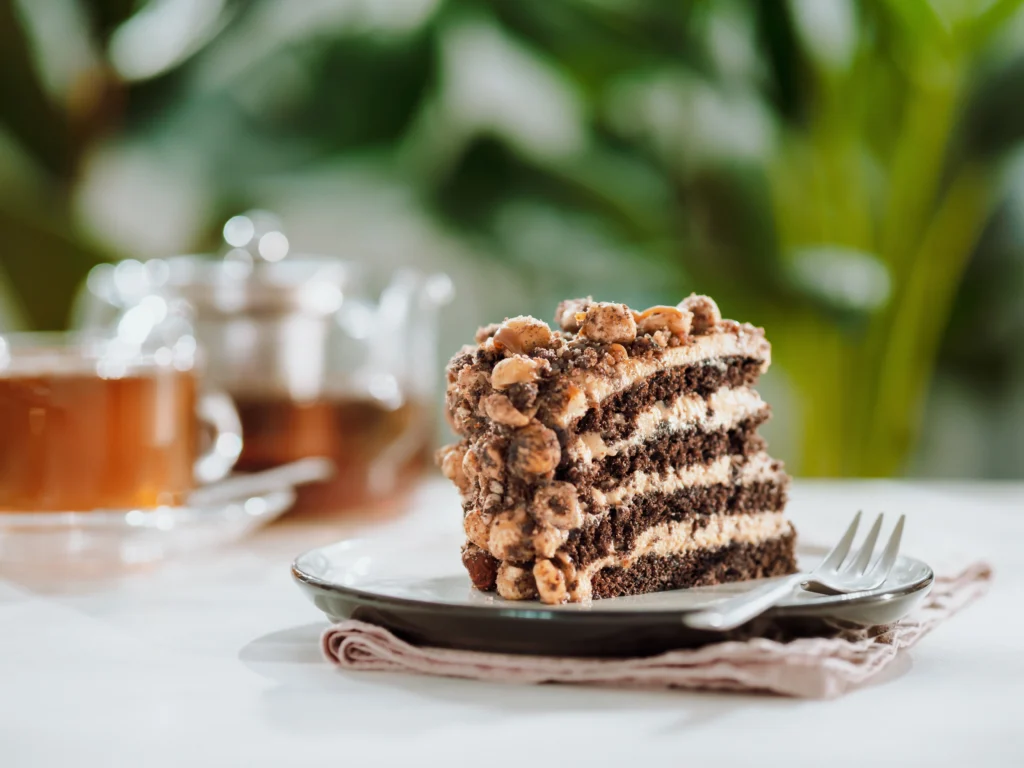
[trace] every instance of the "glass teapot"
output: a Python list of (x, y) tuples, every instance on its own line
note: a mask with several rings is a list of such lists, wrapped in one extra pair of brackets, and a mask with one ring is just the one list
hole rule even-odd
[(328, 257), (290, 253), (288, 240), (275, 216), (257, 211), (233, 217), (224, 225), (224, 253), (97, 266), (90, 274), (76, 307), (73, 320), (78, 327), (107, 327), (154, 293), (189, 309), (204, 356), (207, 377), (234, 398), (243, 424), (243, 451), (237, 467), (242, 471), (257, 471), (309, 456), (328, 456), (337, 468), (332, 480), (300, 489), (295, 514), (330, 515), (368, 507), (391, 507), (427, 464), (432, 444), (437, 373), (437, 313), (453, 296), (452, 282), (443, 274), (424, 275), (408, 268), (388, 273), (375, 267)]

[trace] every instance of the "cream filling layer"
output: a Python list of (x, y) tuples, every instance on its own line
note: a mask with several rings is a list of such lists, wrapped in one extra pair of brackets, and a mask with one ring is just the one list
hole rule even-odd
[(607, 443), (598, 432), (581, 433), (566, 449), (574, 460), (586, 465), (643, 443), (661, 431), (674, 433), (697, 429), (709, 432), (730, 428), (764, 409), (766, 405), (757, 392), (748, 387), (718, 389), (707, 398), (694, 394), (684, 394), (667, 404), (661, 400), (638, 414), (635, 428), (626, 439)]
[(723, 456), (707, 464), (686, 466), (662, 473), (636, 472), (611, 491), (592, 490), (594, 505), (587, 511), (591, 514), (603, 514), (608, 508), (626, 503), (636, 497), (648, 494), (670, 494), (687, 487), (698, 487), (722, 484), (738, 484), (743, 485), (780, 478), (782, 471), (775, 467), (775, 461), (764, 451), (753, 455), (736, 470), (732, 456)]
[(766, 371), (770, 364), (771, 346), (762, 334), (742, 330), (738, 333), (719, 332), (704, 336), (694, 337), (690, 343), (664, 349), (660, 354), (652, 358), (629, 358), (616, 364), (612, 375), (596, 373), (591, 370), (577, 370), (570, 374), (570, 381), (582, 390), (587, 402), (591, 407), (612, 395), (627, 388), (635, 382), (662, 370), (728, 357), (744, 357), (762, 360), (762, 371)]
[(673, 521), (650, 528), (639, 535), (633, 547), (626, 552), (614, 552), (589, 564), (577, 572), (580, 584), (576, 599), (585, 599), (591, 595), (591, 582), (594, 575), (604, 568), (613, 567), (629, 568), (640, 558), (649, 555), (664, 557), (681, 555), (700, 549), (714, 550), (733, 544), (746, 544), (757, 545), (789, 534), (793, 528), (782, 512), (764, 512), (748, 515), (713, 515), (697, 526), (695, 521)]

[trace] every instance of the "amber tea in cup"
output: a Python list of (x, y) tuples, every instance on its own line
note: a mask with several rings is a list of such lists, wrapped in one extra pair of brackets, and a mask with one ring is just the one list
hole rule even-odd
[(432, 435), (427, 428), (429, 413), (423, 404), (408, 401), (393, 408), (369, 398), (324, 395), (307, 401), (296, 401), (284, 396), (235, 394), (245, 441), (238, 468), (243, 471), (259, 471), (310, 456), (322, 456), (331, 459), (335, 466), (335, 476), (324, 482), (306, 485), (297, 489), (297, 500), (291, 514), (295, 516), (332, 514), (356, 508), (387, 508), (411, 488), (429, 460)]
[[(227, 474), (237, 456), (239, 440), (229, 437), (238, 433), (237, 416), (226, 397), (200, 393), (192, 359), (165, 350), (163, 355), (144, 356), (116, 347), (116, 341), (44, 334), (0, 336), (0, 512), (78, 511), (147, 509), (184, 504), (198, 481), (211, 481)], [(199, 456), (200, 419), (212, 422), (218, 434), (208, 454)]]

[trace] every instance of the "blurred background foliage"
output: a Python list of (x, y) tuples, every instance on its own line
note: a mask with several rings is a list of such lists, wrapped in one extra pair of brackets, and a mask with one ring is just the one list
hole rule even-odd
[(1024, 21), (1019, 0), (714, 0), (0, 0), (0, 326), (61, 327), (86, 271), (100, 261), (218, 248), (220, 223), (243, 208), (260, 205), (281, 212), (295, 245), (354, 258), (447, 269), (460, 289), (459, 307), (448, 319), (445, 353), (467, 339), (474, 325), (526, 311), (548, 318), (560, 297), (588, 294), (638, 304), (673, 303), (693, 289), (716, 296), (726, 315), (767, 326), (777, 361), (763, 388), (776, 405), (775, 448), (796, 472), (808, 475), (1024, 476), (1024, 159)]

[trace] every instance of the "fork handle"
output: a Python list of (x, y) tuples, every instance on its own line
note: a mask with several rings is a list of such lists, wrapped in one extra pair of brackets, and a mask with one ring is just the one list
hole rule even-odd
[(683, 623), (690, 628), (715, 631), (731, 630), (758, 616), (788, 597), (799, 584), (807, 578), (806, 574), (798, 573), (764, 585), (749, 592), (723, 601), (706, 609), (684, 614), (682, 618)]

